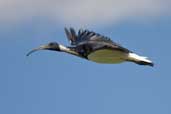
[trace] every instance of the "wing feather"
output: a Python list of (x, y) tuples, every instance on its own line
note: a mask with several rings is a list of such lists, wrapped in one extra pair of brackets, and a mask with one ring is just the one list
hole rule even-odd
[(71, 40), (71, 44), (73, 44), (73, 42), (75, 42), (77, 38), (77, 36), (74, 29), (72, 28), (71, 27), (69, 31), (66, 27), (65, 29), (64, 29), (67, 37), (70, 42)]
[(73, 45), (77, 47), (82, 47), (82, 46), (84, 47), (91, 48), (92, 52), (93, 51), (104, 48), (111, 49), (119, 50), (122, 51), (126, 52), (130, 52), (129, 50), (114, 42), (108, 37), (102, 35), (94, 32), (93, 31), (85, 30), (80, 29), (78, 32), (78, 34), (76, 34), (75, 30), (72, 28), (71, 27), (69, 32), (65, 27), (65, 31), (68, 38), (71, 42), (71, 45)]

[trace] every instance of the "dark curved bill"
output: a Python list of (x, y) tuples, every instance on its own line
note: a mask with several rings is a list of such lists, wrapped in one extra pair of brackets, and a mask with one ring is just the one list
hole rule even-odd
[(42, 45), (44, 46), (41, 46), (32, 50), (25, 55), (28, 56), (32, 54), (32, 53), (40, 50), (44, 50), (48, 48), (47, 45)]

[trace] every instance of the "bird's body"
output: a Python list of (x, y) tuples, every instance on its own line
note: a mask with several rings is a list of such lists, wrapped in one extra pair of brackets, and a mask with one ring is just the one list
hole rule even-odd
[(71, 45), (70, 47), (66, 47), (60, 44), (56, 43), (51, 43), (47, 45), (43, 46), (40, 47), (31, 51), (28, 55), (33, 52), (37, 50), (45, 49), (49, 50), (65, 52), (74, 55), (79, 56), (79, 57), (99, 63), (111, 64), (125, 62), (125, 61), (134, 62), (141, 65), (148, 65), (153, 66), (153, 63), (145, 57), (141, 56), (138, 55), (129, 50), (114, 42), (109, 38), (96, 33), (91, 31), (85, 30), (80, 29), (77, 35), (73, 28), (70, 28), (69, 30), (65, 28), (65, 32), (69, 41), (70, 41)]
[(90, 55), (88, 55), (88, 59), (93, 61), (99, 63), (111, 64), (124, 62), (126, 57), (127, 57), (127, 54), (124, 53), (120, 51), (111, 50), (105, 49), (101, 49), (103, 50), (98, 50), (93, 53), (90, 53)]

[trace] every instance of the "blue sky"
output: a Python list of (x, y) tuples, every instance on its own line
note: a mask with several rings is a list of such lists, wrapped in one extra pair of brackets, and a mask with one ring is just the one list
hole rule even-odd
[[(77, 20), (77, 15), (75, 14), (72, 19), (68, 19), (67, 16), (68, 12), (64, 12), (64, 16), (61, 18), (50, 16), (45, 13), (32, 13), (41, 10), (49, 12), (53, 10), (42, 9), (45, 4), (40, 7), (35, 6), (32, 10), (26, 8), (30, 6), (16, 8), (13, 13), (18, 15), (10, 16), (12, 9), (8, 10), (7, 15), (0, 15), (5, 19), (0, 21), (1, 24), (0, 29), (0, 49), (1, 53), (0, 66), (1, 70), (0, 75), (0, 113), (3, 114), (72, 114), (154, 114), (171, 114), (171, 93), (170, 89), (171, 85), (170, 68), (170, 62), (171, 54), (169, 49), (171, 49), (170, 43), (171, 41), (171, 16), (166, 8), (168, 5), (163, 2), (164, 6), (159, 6), (154, 3), (155, 8), (151, 2), (141, 2), (145, 4), (135, 14), (134, 10), (136, 7), (126, 12), (129, 8), (125, 10), (121, 9), (124, 13), (111, 11), (104, 15), (109, 17), (104, 18), (98, 20), (100, 9), (96, 9), (95, 12), (91, 12), (96, 16), (89, 15), (86, 19), (82, 21), (82, 15), (78, 13), (81, 18)], [(75, 26), (76, 28), (83, 27), (97, 32), (107, 36), (131, 50), (141, 55), (147, 56), (155, 62), (155, 67), (141, 66), (131, 63), (114, 64), (110, 65), (104, 64), (99, 64), (81, 59), (68, 54), (46, 51), (42, 51), (35, 53), (29, 57), (26, 57), (27, 52), (40, 45), (53, 41), (55, 41), (65, 45), (69, 44), (64, 33), (63, 28), (66, 26)], [(26, 5), (15, 0), (15, 4), (11, 4), (11, 6), (15, 6)], [(19, 9), (29, 13), (25, 16), (21, 11), (21, 15), (17, 12)], [(58, 9), (62, 12), (65, 11), (65, 3)], [(86, 15), (86, 6), (80, 11), (83, 11), (83, 15)], [(129, 14), (126, 17), (118, 16), (119, 13), (123, 14)], [(108, 0), (109, 4), (105, 4), (105, 7), (112, 6), (110, 0)], [(130, 6), (129, 4), (125, 5), (119, 3), (119, 7)], [(145, 8), (149, 9), (149, 13), (147, 12)], [(115, 15), (114, 17), (110, 17), (111, 15)], [(64, 18), (64, 22), (60, 20)], [(117, 3), (115, 0), (113, 4)], [(129, 0), (133, 2), (135, 0)], [(105, 9), (101, 11), (106, 11)], [(47, 5), (51, 6), (52, 4)]]

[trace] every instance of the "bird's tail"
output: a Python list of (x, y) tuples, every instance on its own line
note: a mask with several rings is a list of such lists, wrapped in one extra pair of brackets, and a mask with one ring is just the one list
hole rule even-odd
[(137, 55), (138, 54), (133, 53), (129, 53), (128, 56), (128, 61), (130, 61), (140, 65), (145, 65), (154, 66), (153, 62), (146, 57)]

